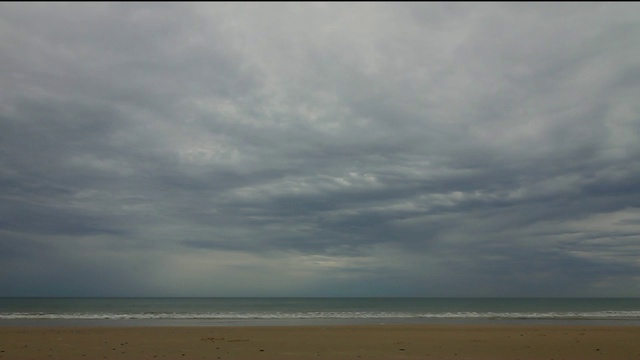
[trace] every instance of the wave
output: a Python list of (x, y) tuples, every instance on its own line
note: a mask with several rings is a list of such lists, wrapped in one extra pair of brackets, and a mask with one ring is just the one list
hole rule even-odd
[(291, 319), (533, 319), (558, 319), (577, 320), (581, 319), (598, 320), (640, 320), (640, 311), (599, 311), (595, 312), (545, 312), (533, 313), (511, 312), (461, 312), (427, 313), (379, 312), (300, 312), (242, 313), (238, 312), (186, 313), (162, 313), (154, 312), (132, 313), (58, 313), (24, 312), (0, 313), (0, 320), (42, 319), (75, 320), (150, 320), (154, 319), (171, 320), (251, 320), (268, 319), (275, 320), (280, 319), (284, 320)]

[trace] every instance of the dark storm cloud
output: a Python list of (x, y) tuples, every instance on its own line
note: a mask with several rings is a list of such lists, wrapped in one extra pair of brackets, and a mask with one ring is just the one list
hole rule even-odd
[[(3, 4), (0, 19), (0, 252), (4, 294), (75, 294), (85, 286), (87, 294), (296, 295), (637, 295), (638, 256), (640, 186), (640, 121), (637, 44), (640, 33), (636, 4), (607, 4), (114, 4)], [(64, 281), (59, 288), (44, 285)]]

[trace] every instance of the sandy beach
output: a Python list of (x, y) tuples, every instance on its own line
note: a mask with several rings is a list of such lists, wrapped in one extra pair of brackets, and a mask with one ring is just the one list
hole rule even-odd
[(538, 326), (510, 325), (368, 325), (364, 326), (302, 326), (256, 327), (118, 327), (88, 328), (72, 327), (54, 328), (0, 327), (0, 359), (261, 359), (515, 359), (574, 359), (578, 360), (599, 359), (640, 359), (640, 327), (614, 326)]

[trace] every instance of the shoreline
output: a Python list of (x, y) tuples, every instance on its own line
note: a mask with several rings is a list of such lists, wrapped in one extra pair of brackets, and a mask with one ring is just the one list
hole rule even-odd
[(311, 319), (168, 319), (77, 319), (45, 319), (0, 319), (0, 328), (5, 327), (58, 327), (62, 328), (85, 327), (105, 327), (110, 328), (131, 327), (283, 327), (324, 326), (363, 326), (376, 325), (393, 326), (415, 325), (436, 326), (441, 325), (504, 326), (610, 326), (615, 327), (619, 326), (640, 327), (640, 319), (565, 319), (561, 318), (521, 319), (461, 318), (435, 318), (429, 319), (423, 318), (399, 319), (387, 318)]
[(627, 359), (640, 357), (640, 326), (573, 325), (473, 324), (371, 324), (365, 325), (248, 326), (154, 327), (147, 326), (133, 327), (17, 327), (0, 326), (0, 359), (150, 359), (407, 359), (529, 359), (583, 359)]

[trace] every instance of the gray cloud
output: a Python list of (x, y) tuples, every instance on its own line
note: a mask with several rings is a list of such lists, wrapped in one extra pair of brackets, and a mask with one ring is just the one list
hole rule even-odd
[(0, 295), (533, 295), (638, 296), (638, 281), (640, 177), (640, 129), (638, 39), (640, 31), (636, 4), (6, 4), (0, 5), (0, 269)]

